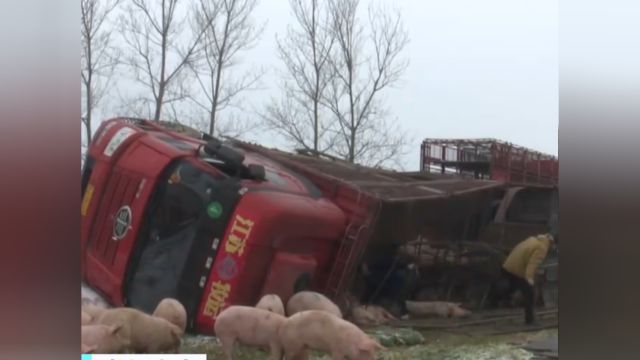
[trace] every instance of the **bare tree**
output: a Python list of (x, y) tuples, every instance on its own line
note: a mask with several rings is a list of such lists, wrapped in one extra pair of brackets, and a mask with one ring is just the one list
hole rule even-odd
[(81, 83), (84, 97), (83, 102), (84, 111), (81, 122), (85, 125), (87, 146), (91, 141), (92, 135), (92, 120), (93, 111), (100, 102), (108, 86), (109, 80), (117, 63), (117, 54), (111, 45), (111, 35), (109, 31), (104, 30), (103, 26), (111, 13), (121, 0), (81, 0)]
[(334, 39), (330, 31), (330, 20), (325, 1), (313, 0), (290, 0), (290, 4), (295, 21), (295, 26), (289, 26), (284, 39), (276, 39), (280, 58), (284, 64), (286, 71), (281, 100), (273, 99), (267, 106), (263, 118), (268, 126), (282, 134), (290, 141), (306, 149), (324, 153), (333, 143), (330, 130), (331, 124), (322, 117), (322, 101), (331, 78), (330, 57)]
[(192, 67), (204, 101), (196, 97), (191, 97), (194, 103), (208, 113), (208, 132), (212, 136), (216, 128), (219, 111), (232, 104), (233, 100), (243, 91), (253, 89), (263, 74), (262, 71), (246, 73), (238, 79), (231, 79), (227, 73), (230, 68), (237, 64), (239, 53), (255, 46), (264, 26), (256, 26), (251, 16), (257, 4), (257, 0), (199, 0), (195, 6), (196, 20), (194, 26), (195, 33), (202, 33), (202, 47), (203, 53), (199, 62), (193, 62)]
[(399, 12), (371, 5), (368, 10), (368, 36), (365, 36), (364, 28), (357, 17), (359, 0), (330, 0), (332, 19), (332, 30), (337, 45), (335, 55), (331, 59), (334, 77), (325, 100), (327, 105), (337, 120), (342, 142), (335, 150), (349, 162), (365, 161), (371, 165), (380, 164), (392, 159), (401, 153), (405, 135), (397, 126), (387, 120), (388, 115), (380, 95), (383, 90), (397, 84), (409, 63), (400, 57), (402, 51), (408, 42), (408, 36), (403, 27)]
[(189, 26), (185, 23), (192, 18), (188, 6), (178, 7), (178, 0), (129, 0), (125, 12), (121, 18), (121, 24), (123, 37), (130, 49), (129, 55), (125, 57), (125, 62), (133, 71), (135, 75), (135, 80), (145, 87), (152, 94), (153, 114), (153, 119), (157, 121), (162, 117), (163, 105), (186, 99), (188, 95), (188, 86), (184, 71), (196, 59), (198, 48), (203, 32), (197, 33), (191, 37), (184, 29)]

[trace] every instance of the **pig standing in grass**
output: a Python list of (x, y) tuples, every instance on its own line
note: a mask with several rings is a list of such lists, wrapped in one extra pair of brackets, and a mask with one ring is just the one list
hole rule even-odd
[(235, 342), (238, 341), (246, 345), (262, 347), (268, 347), (271, 352), (272, 359), (280, 360), (282, 356), (282, 349), (278, 335), (278, 331), (281, 325), (285, 322), (286, 318), (283, 316), (267, 310), (244, 306), (231, 306), (221, 312), (216, 319), (214, 330), (216, 336), (219, 340), (223, 349), (229, 360), (233, 359), (233, 351)]
[(187, 319), (187, 315), (186, 311), (184, 307), (178, 300), (170, 298), (166, 298), (161, 300), (154, 311), (152, 316), (158, 317), (166, 320), (180, 328), (183, 333), (186, 331)]
[(302, 311), (309, 310), (315, 310), (324, 311), (334, 315), (339, 318), (343, 318), (341, 310), (328, 298), (320, 293), (309, 291), (302, 291), (293, 295), (289, 300), (287, 304), (287, 315), (290, 316)]
[(183, 331), (175, 325), (164, 319), (152, 316), (135, 309), (129, 308), (115, 308), (113, 309), (105, 309), (103, 313), (95, 320), (98, 324), (111, 325), (116, 325), (121, 324), (123, 328), (122, 333), (124, 337), (130, 340), (132, 350), (136, 352), (151, 353), (176, 352), (178, 350)]
[(285, 314), (284, 304), (279, 296), (274, 294), (267, 294), (261, 298), (259, 302), (255, 306), (256, 308), (265, 310), (284, 316)]
[(81, 327), (81, 350), (87, 353), (91, 352), (100, 353), (116, 353), (127, 352), (129, 348), (129, 340), (123, 332), (123, 325), (85, 325)]
[(286, 359), (308, 359), (308, 349), (323, 351), (330, 354), (332, 359), (367, 360), (375, 360), (376, 351), (386, 349), (367, 335), (355, 325), (349, 322), (332, 315), (324, 311), (310, 310), (300, 312), (288, 318), (280, 327), (279, 334)]

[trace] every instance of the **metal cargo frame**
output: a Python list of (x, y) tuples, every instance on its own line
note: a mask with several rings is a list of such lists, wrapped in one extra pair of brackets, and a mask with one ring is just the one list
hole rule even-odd
[(495, 193), (506, 185), (502, 182), (460, 178), (437, 174), (403, 173), (365, 167), (337, 159), (299, 153), (295, 154), (234, 140), (232, 145), (271, 159), (309, 179), (332, 201), (346, 213), (348, 222), (343, 238), (334, 258), (334, 264), (323, 292), (339, 301), (351, 285), (359, 264), (366, 259), (392, 255), (397, 247), (422, 235), (435, 227), (451, 232), (428, 235), (444, 238), (462, 238), (464, 230), (447, 224), (463, 222), (469, 211), (477, 211), (478, 205), (488, 203)]
[(421, 147), (421, 156), (420, 171), (427, 173), (434, 173), (451, 174), (479, 179), (488, 179), (520, 184), (558, 184), (559, 162), (557, 157), (495, 139), (440, 139), (430, 138), (423, 141)]

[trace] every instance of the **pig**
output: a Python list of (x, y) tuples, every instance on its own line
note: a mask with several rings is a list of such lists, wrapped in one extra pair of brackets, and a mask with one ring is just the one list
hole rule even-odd
[(362, 326), (377, 325), (386, 324), (392, 321), (397, 319), (386, 310), (380, 306), (374, 305), (358, 305), (353, 308), (351, 314), (351, 318), (356, 325)]
[[(103, 312), (107, 310), (106, 308), (101, 307), (93, 305), (83, 305), (81, 308), (82, 312), (88, 315), (89, 315), (89, 323), (93, 323)], [(83, 319), (87, 319), (85, 316)]]
[(81, 325), (87, 325), (91, 324), (93, 317), (83, 310), (81, 310)]
[(178, 300), (170, 298), (166, 298), (161, 300), (152, 314), (152, 316), (162, 318), (170, 322), (180, 328), (183, 333), (186, 331), (187, 321), (187, 315), (186, 310), (182, 304)]
[(334, 360), (342, 359), (359, 360), (374, 360), (378, 350), (387, 350), (376, 341), (367, 335), (355, 325), (325, 311), (315, 310), (308, 310), (297, 313), (286, 319), (279, 329), (279, 337), (284, 351), (285, 359), (308, 359), (308, 349), (329, 353)]
[(278, 331), (281, 325), (285, 322), (286, 318), (282, 315), (266, 310), (253, 307), (235, 305), (237, 306), (231, 306), (221, 312), (216, 319), (214, 327), (214, 331), (216, 336), (219, 340), (228, 360), (233, 359), (233, 350), (236, 340), (244, 344), (263, 348), (268, 347), (271, 353), (272, 359), (280, 360), (282, 356), (282, 349), (278, 335)]
[(384, 308), (380, 306), (374, 305), (368, 305), (364, 307), (369, 311), (372, 312), (377, 319), (379, 319), (380, 323), (385, 324), (391, 321), (399, 320), (397, 318), (390, 313)]
[(85, 325), (81, 326), (81, 351), (91, 351), (97, 353), (118, 353), (127, 352), (130, 344), (128, 339), (123, 333), (123, 325)]
[(468, 310), (462, 308), (460, 303), (456, 303), (439, 301), (422, 301), (418, 302), (410, 301), (406, 301), (407, 311), (413, 316), (421, 316), (436, 315), (445, 318), (449, 317), (456, 318), (462, 318), (470, 316), (471, 312)]
[(367, 308), (361, 305), (356, 305), (358, 306), (353, 307), (351, 311), (351, 319), (353, 323), (359, 326), (363, 326), (378, 325), (378, 320), (374, 314), (367, 310)]
[(114, 308), (106, 309), (95, 321), (100, 324), (109, 325), (122, 324), (123, 329), (122, 331), (123, 335), (130, 340), (131, 349), (136, 352), (150, 353), (175, 352), (179, 348), (183, 331), (178, 327), (165, 319), (149, 315), (141, 311), (131, 308)]
[(456, 306), (451, 307), (449, 316), (453, 318), (466, 318), (470, 316), (471, 315), (471, 311), (463, 308), (458, 305), (454, 305)]
[(285, 312), (284, 305), (281, 299), (278, 295), (272, 294), (268, 294), (264, 296), (259, 300), (255, 307), (261, 309), (269, 311), (280, 315), (285, 316)]
[(85, 344), (81, 344), (81, 354), (89, 354), (94, 353), (97, 348), (97, 346), (90, 346)]
[(302, 311), (309, 310), (318, 310), (327, 312), (339, 318), (343, 318), (343, 315), (338, 306), (325, 296), (319, 293), (311, 291), (301, 291), (292, 296), (287, 303), (287, 315), (290, 316)]

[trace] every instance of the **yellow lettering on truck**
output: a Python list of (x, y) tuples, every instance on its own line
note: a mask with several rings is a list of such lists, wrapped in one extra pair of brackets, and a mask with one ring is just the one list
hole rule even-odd
[(253, 221), (246, 219), (239, 215), (236, 215), (228, 238), (225, 247), (226, 253), (242, 255), (246, 244), (246, 241), (249, 236), (254, 223)]
[(218, 314), (218, 313), (223, 306), (229, 294), (231, 287), (228, 283), (224, 283), (219, 281), (212, 282), (211, 290), (204, 308), (203, 315), (212, 317)]

